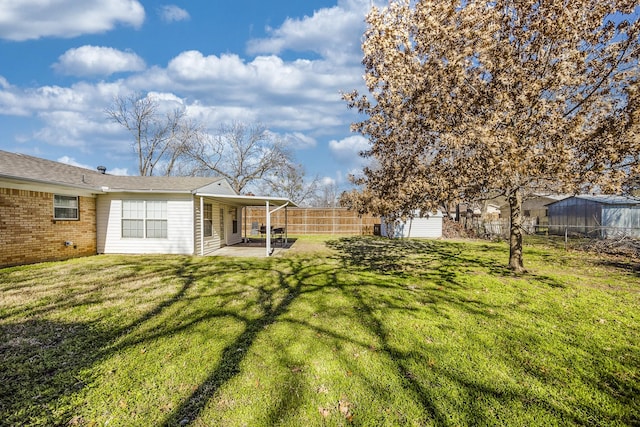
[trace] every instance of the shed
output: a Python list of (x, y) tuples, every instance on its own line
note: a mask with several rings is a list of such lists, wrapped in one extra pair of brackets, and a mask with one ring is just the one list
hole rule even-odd
[(614, 195), (577, 195), (552, 203), (548, 205), (549, 232), (553, 234), (576, 233), (594, 237), (609, 238), (623, 235), (640, 238), (640, 199), (635, 197)]
[(381, 235), (394, 238), (438, 238), (442, 237), (442, 231), (443, 215), (441, 211), (420, 214), (417, 210), (415, 216), (404, 221), (397, 220), (388, 224), (386, 218), (382, 216), (381, 223)]

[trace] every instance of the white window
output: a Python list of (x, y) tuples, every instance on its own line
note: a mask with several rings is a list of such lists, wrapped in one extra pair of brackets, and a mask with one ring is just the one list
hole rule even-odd
[(79, 220), (79, 211), (78, 207), (79, 205), (77, 196), (54, 195), (54, 220)]
[(209, 237), (213, 236), (213, 215), (212, 204), (204, 204), (203, 218), (204, 222), (204, 236)]
[(122, 238), (167, 238), (167, 201), (162, 201), (123, 200), (122, 205)]

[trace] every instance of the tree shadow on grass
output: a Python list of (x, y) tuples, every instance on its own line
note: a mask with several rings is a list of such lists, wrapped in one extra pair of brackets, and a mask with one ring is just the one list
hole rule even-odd
[(21, 322), (0, 324), (0, 425), (46, 425), (57, 424), (71, 416), (72, 406), (68, 399), (74, 393), (80, 390), (86, 385), (80, 374), (82, 370), (93, 365), (98, 358), (96, 351), (96, 342), (101, 344), (105, 338), (105, 332), (88, 323), (56, 321), (34, 319)]
[[(532, 280), (541, 285), (553, 288), (565, 288), (563, 284), (553, 277), (531, 274), (515, 275), (509, 270), (498, 265), (486, 255), (477, 259), (465, 254), (458, 246), (448, 247), (449, 243), (427, 241), (401, 242), (359, 237), (341, 239), (329, 242), (329, 246), (338, 251), (338, 256), (344, 265), (377, 275), (406, 278), (414, 276), (426, 278), (446, 288), (439, 292), (430, 287), (425, 293), (430, 303), (476, 316), (478, 323), (492, 324), (513, 334), (493, 344), (505, 347), (498, 361), (517, 371), (525, 378), (551, 389), (566, 380), (562, 376), (565, 365), (559, 362), (560, 368), (554, 365), (553, 358), (564, 361), (556, 349), (547, 350), (535, 327), (510, 317), (491, 313), (493, 309), (503, 309), (511, 304), (497, 303), (494, 307), (490, 303), (466, 299), (467, 292), (458, 292), (458, 288), (463, 286), (452, 274), (442, 275), (442, 271), (451, 273), (450, 267), (471, 274), (477, 270), (496, 275)], [(603, 406), (588, 409), (582, 400), (570, 406), (554, 397), (529, 392), (525, 386), (500, 383), (493, 384), (491, 380), (452, 366), (441, 366), (429, 363), (427, 370), (455, 385), (467, 396), (468, 406), (460, 416), (465, 418), (470, 425), (487, 425), (496, 422), (486, 403), (487, 399), (501, 406), (530, 406), (533, 410), (573, 424), (583, 424), (590, 419), (595, 419), (626, 423), (630, 421), (629, 415), (610, 414)], [(415, 349), (408, 352), (400, 349), (393, 344), (393, 331), (386, 323), (384, 314), (403, 309), (401, 305), (381, 307), (379, 301), (369, 295), (372, 287), (379, 287), (379, 278), (370, 283), (343, 287), (344, 291), (355, 298), (357, 309), (362, 316), (361, 323), (369, 328), (381, 344), (380, 350), (394, 362), (397, 373), (436, 425), (450, 425), (451, 421), (446, 412), (446, 402), (437, 402), (426, 380), (413, 372), (411, 366), (427, 363), (429, 351), (425, 346), (425, 354)], [(606, 367), (607, 354), (589, 356), (594, 350), (588, 343), (576, 342), (568, 335), (566, 341), (566, 351), (601, 360), (593, 377), (591, 372), (584, 376), (574, 375), (575, 381), (601, 389), (603, 393), (613, 397), (629, 406), (633, 406), (632, 399), (637, 398), (638, 386), (633, 376), (624, 373), (632, 370), (633, 361), (617, 371)], [(418, 291), (420, 287), (408, 288), (400, 281), (396, 283), (397, 294)], [(541, 355), (527, 356), (526, 348), (536, 349)], [(560, 391), (571, 396), (571, 391)], [(493, 246), (484, 249), (495, 251)]]
[[(64, 282), (59, 283), (55, 277), (46, 278), (46, 267), (34, 275), (27, 272), (30, 281), (37, 275), (37, 283), (44, 283), (44, 287), (55, 287), (60, 291), (36, 296), (23, 306), (17, 304), (3, 310), (0, 326), (0, 425), (62, 425), (79, 421), (72, 418), (75, 411), (73, 396), (87, 386), (88, 378), (85, 371), (122, 349), (123, 345), (113, 345), (121, 338), (184, 298), (196, 279), (190, 272), (189, 258), (183, 258), (176, 264), (149, 267), (147, 263), (143, 269), (132, 263), (127, 266), (127, 273), (119, 276), (120, 285), (126, 285), (128, 280), (144, 282), (146, 277), (157, 275), (177, 277), (181, 284), (177, 290), (135, 320), (116, 328), (102, 324), (99, 320), (81, 322), (49, 320), (45, 317), (49, 313), (61, 313), (80, 305), (98, 305), (109, 302), (110, 297), (96, 297), (100, 289), (113, 285), (102, 281), (78, 286), (78, 291), (66, 292)], [(5, 290), (27, 290), (38, 285), (17, 284), (6, 281)], [(27, 319), (13, 322), (6, 320), (11, 318)], [(90, 276), (89, 271), (77, 273)], [(42, 267), (27, 267), (36, 270)], [(118, 267), (116, 263), (109, 268)]]
[(528, 273), (521, 274), (515, 273), (500, 259), (507, 257), (505, 253), (495, 246), (483, 245), (478, 248), (482, 251), (482, 257), (467, 251), (463, 243), (421, 239), (392, 239), (364, 236), (342, 238), (327, 242), (328, 246), (336, 250), (343, 264), (377, 273), (403, 278), (412, 278), (417, 277), (430, 280), (437, 285), (449, 287), (464, 287), (457, 278), (460, 273), (473, 272), (471, 273), (484, 272), (495, 277), (507, 277), (539, 280), (551, 287), (561, 288), (565, 285), (550, 276), (544, 276)]
[[(413, 276), (422, 272), (436, 268), (467, 267), (471, 265), (484, 268), (493, 273), (503, 275), (511, 275), (512, 273), (508, 268), (497, 261), (488, 257), (480, 258), (474, 258), (465, 252), (464, 244), (422, 239), (393, 239), (370, 237), (347, 237), (327, 242), (328, 246), (338, 251), (344, 263), (357, 267), (366, 268), (377, 273), (401, 276)], [(495, 250), (493, 247), (486, 250)]]
[[(278, 285), (274, 288), (260, 287), (257, 301), (262, 313), (258, 318), (239, 318), (245, 325), (242, 333), (231, 343), (225, 347), (220, 358), (220, 362), (210, 374), (189, 397), (164, 420), (163, 426), (188, 425), (198, 418), (210, 400), (221, 387), (242, 372), (240, 366), (247, 353), (260, 333), (277, 321), (280, 316), (287, 312), (292, 303), (303, 293), (303, 285), (306, 280), (319, 273), (306, 272), (307, 268), (300, 260), (288, 259), (281, 262), (287, 263), (290, 271), (273, 270), (278, 276)], [(280, 410), (274, 410), (270, 417), (274, 419), (281, 417)], [(290, 411), (290, 407), (283, 405), (280, 409)]]

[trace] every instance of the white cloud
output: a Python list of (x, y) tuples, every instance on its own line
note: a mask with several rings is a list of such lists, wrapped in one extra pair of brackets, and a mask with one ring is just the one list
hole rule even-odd
[(329, 142), (329, 148), (332, 154), (337, 161), (354, 169), (367, 163), (367, 159), (363, 158), (359, 153), (366, 150), (370, 147), (368, 140), (360, 135), (353, 135), (345, 138), (339, 141), (333, 140)]
[(60, 56), (58, 62), (52, 66), (54, 69), (66, 75), (83, 76), (107, 76), (115, 73), (122, 72), (143, 71), (146, 67), (144, 60), (134, 53), (130, 52), (124, 52), (113, 48), (107, 47), (85, 45), (78, 48), (70, 49)]
[[(119, 72), (130, 72), (126, 76), (101, 82), (83, 81), (67, 86), (14, 87), (0, 75), (0, 115), (36, 116), (40, 121), (23, 133), (31, 132), (30, 140), (58, 146), (68, 146), (83, 152), (108, 152), (115, 158), (131, 158), (130, 138), (124, 130), (106, 119), (103, 111), (113, 102), (114, 96), (140, 92), (159, 99), (163, 106), (185, 109), (188, 115), (213, 130), (223, 123), (238, 121), (263, 124), (276, 133), (291, 141), (292, 146), (301, 150), (300, 157), (325, 149), (327, 139), (334, 139), (328, 145), (334, 157), (346, 171), (364, 164), (357, 152), (368, 147), (363, 137), (340, 138), (349, 132), (349, 124), (356, 119), (357, 113), (348, 109), (340, 94), (356, 88), (364, 93), (358, 43), (364, 27), (364, 10), (370, 5), (368, 0), (341, 0), (336, 7), (318, 10), (312, 17), (286, 21), (278, 28), (270, 30), (270, 38), (254, 41), (265, 53), (255, 57), (244, 58), (237, 54), (206, 55), (196, 49), (179, 53), (164, 66), (159, 64), (144, 68), (144, 62), (135, 54), (105, 47), (85, 46), (69, 50), (60, 57), (54, 68), (65, 74), (92, 76), (107, 75)], [(286, 50), (314, 51), (322, 54), (320, 58), (287, 60), (277, 55)], [(0, 37), (3, 37), (3, 13), (9, 8), (0, 0)], [(80, 1), (49, 0), (58, 4), (72, 4), (81, 10)], [(44, 1), (25, 0), (26, 4), (38, 5), (44, 10)], [(88, 0), (89, 8), (98, 9), (97, 0)], [(139, 4), (131, 1), (114, 0), (114, 4)]]
[(185, 21), (190, 19), (189, 13), (185, 10), (175, 5), (165, 5), (158, 8), (158, 13), (163, 21), (170, 23), (172, 22)]
[(293, 133), (289, 133), (283, 136), (293, 148), (299, 149), (314, 148), (317, 144), (316, 139), (301, 132), (295, 132)]
[[(66, 156), (66, 155), (57, 159), (58, 162), (95, 171), (98, 165), (94, 167), (78, 162), (74, 157)], [(124, 168), (116, 168), (112, 169), (107, 169), (106, 173), (112, 175), (125, 176), (129, 176), (128, 169)]]
[(365, 29), (364, 16), (370, 5), (370, 0), (344, 0), (338, 2), (337, 6), (318, 10), (311, 16), (306, 16), (300, 19), (289, 18), (278, 28), (267, 28), (270, 37), (259, 39), (254, 39), (249, 42), (247, 48), (248, 52), (254, 54), (279, 54), (287, 50), (303, 52), (309, 50), (337, 63), (349, 62), (355, 59), (359, 61), (357, 55), (360, 51), (360, 37)]
[(335, 179), (331, 177), (325, 176), (320, 179), (320, 184), (325, 187), (331, 187), (336, 185), (337, 183)]
[(145, 17), (144, 9), (138, 0), (21, 0), (17, 1), (0, 1), (0, 38), (17, 41), (36, 39), (44, 37), (57, 37), (70, 38), (85, 34), (92, 34), (106, 32), (121, 24), (128, 25), (138, 29), (142, 24)]
[(57, 159), (58, 162), (73, 166), (79, 167), (87, 169), (93, 169), (92, 167), (81, 163), (76, 161), (75, 158), (66, 155)]

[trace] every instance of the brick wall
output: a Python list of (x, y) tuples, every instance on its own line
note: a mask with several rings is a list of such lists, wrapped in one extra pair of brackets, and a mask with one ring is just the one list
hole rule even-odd
[[(79, 197), (79, 220), (68, 220), (62, 221), (53, 219), (53, 202), (54, 194), (27, 190), (0, 188), (0, 267), (33, 263), (45, 261), (59, 260), (96, 254), (96, 207), (95, 198), (89, 197)], [(73, 242), (70, 246), (65, 246), (66, 241)]]

